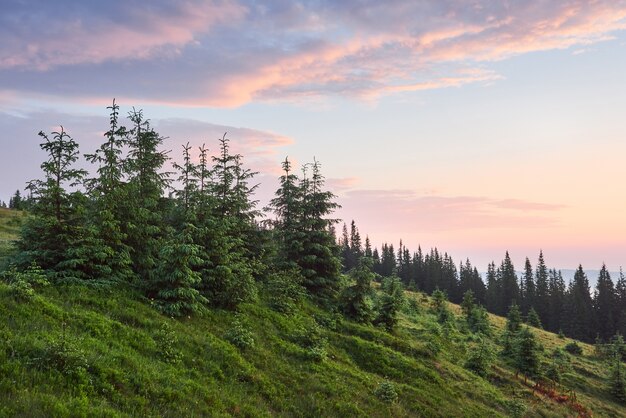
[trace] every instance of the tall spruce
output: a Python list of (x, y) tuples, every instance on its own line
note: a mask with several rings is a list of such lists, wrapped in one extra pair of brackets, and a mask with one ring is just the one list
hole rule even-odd
[(597, 323), (597, 332), (602, 339), (606, 341), (616, 333), (616, 295), (614, 285), (605, 264), (603, 264), (599, 274), (595, 289), (593, 303), (594, 310)]
[(83, 193), (71, 189), (81, 183), (86, 174), (85, 170), (73, 168), (79, 156), (78, 144), (61, 126), (59, 131), (52, 132), (50, 136), (40, 131), (39, 136), (45, 140), (39, 145), (47, 155), (47, 159), (40, 165), (45, 178), (30, 181), (28, 187), (36, 203), (32, 208), (32, 217), (28, 218), (18, 242), (19, 251), (18, 264), (25, 267), (34, 262), (44, 269), (55, 275), (74, 275), (87, 266), (78, 262), (72, 262), (73, 256), (67, 252), (81, 243), (88, 231), (84, 228), (84, 213), (85, 199)]
[(544, 259), (543, 251), (540, 251), (536, 268), (536, 277), (534, 306), (543, 324), (549, 322), (549, 310), (550, 306), (548, 272)]
[(569, 284), (566, 307), (566, 320), (564, 324), (565, 331), (569, 337), (592, 343), (596, 335), (594, 329), (595, 321), (593, 303), (590, 292), (589, 283), (585, 272), (580, 264), (575, 273), (573, 281)]

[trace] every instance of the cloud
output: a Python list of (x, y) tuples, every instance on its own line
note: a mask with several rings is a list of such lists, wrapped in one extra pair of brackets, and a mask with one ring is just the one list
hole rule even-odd
[(533, 228), (544, 228), (558, 225), (558, 211), (566, 207), (562, 205), (533, 202), (517, 199), (498, 199), (476, 196), (454, 196), (422, 195), (410, 190), (352, 190), (344, 193), (339, 200), (343, 207), (342, 212), (359, 219), (367, 219), (368, 225), (375, 225), (376, 230), (385, 230), (387, 235), (400, 236), (408, 231), (434, 232), (443, 231)]
[(143, 4), (118, 0), (104, 3), (86, 2), (79, 7), (68, 1), (52, 2), (9, 2), (0, 18), (0, 89), (14, 88), (20, 91), (80, 98), (125, 97), (133, 101), (219, 107), (239, 106), (249, 102), (316, 98), (337, 95), (369, 100), (385, 95), (420, 90), (462, 86), (469, 83), (488, 84), (503, 78), (490, 67), (491, 62), (530, 52), (585, 46), (610, 39), (626, 27), (626, 1), (534, 0), (519, 2), (478, 0), (471, 3), (450, 0), (413, 2), (408, 0), (376, 1), (284, 1), (188, 0), (181, 2), (157, 1)]
[(180, 51), (180, 47), (194, 42), (197, 34), (208, 32), (220, 23), (236, 21), (244, 15), (245, 7), (228, 0), (188, 0), (175, 3), (161, 0), (148, 3), (113, 1), (102, 4), (91, 2), (77, 6), (74, 2), (62, 1), (53, 3), (48, 1), (10, 2), (4, 8), (0, 22), (0, 68), (27, 68), (41, 71), (60, 66), (90, 64), (98, 64), (106, 61), (141, 60), (157, 57), (176, 56)]

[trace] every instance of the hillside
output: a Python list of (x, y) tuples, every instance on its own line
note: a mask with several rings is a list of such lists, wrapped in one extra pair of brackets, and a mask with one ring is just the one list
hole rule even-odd
[[(38, 286), (35, 295), (28, 298), (13, 285), (0, 283), (0, 416), (380, 416), (576, 416), (575, 404), (556, 401), (531, 390), (532, 383), (525, 384), (501, 359), (497, 359), (485, 380), (462, 367), (475, 345), (473, 336), (465, 330), (458, 305), (450, 305), (456, 315), (452, 326), (440, 326), (431, 308), (431, 299), (419, 293), (406, 292), (408, 299), (395, 332), (349, 322), (306, 301), (290, 316), (271, 310), (271, 295), (262, 290), (259, 301), (242, 305), (239, 313), (211, 309), (204, 316), (174, 320), (163, 316), (130, 289), (86, 287), (82, 285)], [(593, 356), (593, 346), (582, 344), (583, 356), (571, 356), (571, 370), (565, 374), (559, 394), (576, 393), (579, 409), (600, 416), (625, 416), (626, 408), (613, 402), (608, 394), (605, 365)], [(571, 340), (534, 329), (544, 348), (544, 358), (556, 347), (562, 347)], [(386, 403), (379, 385), (388, 379), (398, 396), (396, 401)], [(491, 315), (495, 330), (491, 343), (494, 347), (505, 320)], [(3, 223), (14, 222), (3, 213)]]

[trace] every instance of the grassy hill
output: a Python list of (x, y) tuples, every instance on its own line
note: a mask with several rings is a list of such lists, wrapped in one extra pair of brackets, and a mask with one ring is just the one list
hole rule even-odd
[[(26, 297), (14, 286), (0, 282), (0, 416), (154, 416), (177, 417), (208, 416), (328, 416), (333, 417), (443, 416), (491, 417), (506, 416), (576, 416), (580, 411), (599, 416), (626, 416), (626, 408), (612, 401), (608, 394), (605, 364), (594, 356), (593, 347), (580, 343), (584, 354), (571, 357), (571, 370), (564, 375), (563, 386), (557, 389), (557, 395), (576, 395), (577, 402), (561, 401), (532, 390), (533, 381), (525, 383), (499, 358), (484, 379), (463, 368), (467, 355), (476, 347), (475, 337), (465, 331), (458, 306), (449, 305), (457, 315), (454, 325), (441, 327), (431, 310), (429, 298), (419, 293), (406, 292), (410, 301), (403, 310), (398, 328), (392, 334), (376, 327), (354, 324), (305, 301), (294, 314), (284, 315), (271, 309), (271, 295), (262, 291), (258, 303), (243, 305), (238, 313), (213, 309), (203, 316), (174, 321), (160, 314), (130, 289), (71, 285), (38, 287), (34, 296)], [(544, 356), (571, 341), (540, 330), (534, 330), (544, 347)], [(505, 321), (492, 315), (494, 348)], [(14, 216), (1, 212), (0, 224), (8, 224)], [(12, 226), (2, 238), (6, 240), (16, 231)], [(385, 402), (395, 390), (398, 400)]]

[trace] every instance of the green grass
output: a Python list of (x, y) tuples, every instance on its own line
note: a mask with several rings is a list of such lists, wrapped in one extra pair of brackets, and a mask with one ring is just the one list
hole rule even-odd
[[(268, 308), (269, 296), (262, 292), (258, 303), (243, 305), (239, 313), (212, 309), (205, 316), (175, 320), (163, 316), (128, 288), (109, 289), (72, 285), (39, 288), (32, 299), (19, 299), (11, 286), (0, 282), (0, 416), (96, 416), (108, 417), (139, 416), (190, 417), (198, 416), (397, 417), (489, 417), (510, 416), (521, 406), (526, 416), (564, 417), (576, 415), (570, 407), (534, 393), (499, 359), (485, 380), (462, 367), (472, 346), (471, 336), (461, 331), (461, 321), (450, 330), (441, 327), (429, 309), (429, 298), (417, 293), (406, 293), (419, 301), (418, 313), (405, 310), (395, 333), (342, 320), (310, 303), (304, 303), (294, 315), (283, 315)], [(575, 356), (561, 392), (576, 391), (579, 401), (597, 416), (626, 416), (626, 408), (613, 402), (607, 392), (606, 366), (593, 356), (593, 347), (583, 344), (583, 356)], [(571, 341), (540, 330), (535, 331), (547, 353)], [(387, 403), (375, 396), (379, 385), (388, 379), (399, 396), (395, 402)], [(237, 320), (255, 342), (240, 349), (230, 331)], [(494, 341), (504, 324), (504, 318), (491, 317), (496, 329)], [(451, 304), (451, 309), (459, 316), (459, 307)], [(326, 354), (312, 350), (312, 343)]]
[(22, 222), (26, 215), (24, 212), (0, 208), (0, 269), (3, 265), (3, 260), (7, 258), (14, 250), (13, 242), (17, 236)]

